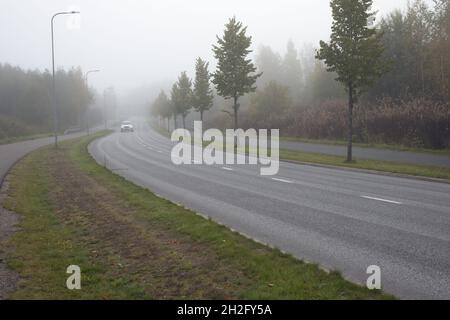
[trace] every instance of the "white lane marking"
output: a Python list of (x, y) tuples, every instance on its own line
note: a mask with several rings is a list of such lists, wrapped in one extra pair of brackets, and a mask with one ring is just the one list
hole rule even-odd
[(151, 150), (155, 151), (159, 153), (164, 153), (160, 150), (158, 150), (149, 145), (146, 145), (148, 144), (141, 142), (143, 141), (140, 137), (136, 135), (137, 139), (137, 142), (141, 145), (150, 150)]
[(292, 184), (293, 182), (289, 180), (278, 178), (270, 178), (273, 180), (286, 183)]
[(226, 167), (222, 167), (223, 170), (232, 171), (234, 170), (231, 168)]
[(163, 153), (163, 151), (156, 149), (153, 147), (145, 143), (144, 141), (139, 135), (135, 134), (136, 139), (137, 137), (137, 142), (148, 149), (151, 150), (155, 151), (159, 153)]
[(363, 198), (373, 200), (385, 202), (394, 204), (398, 204), (399, 205), (403, 203), (401, 202), (385, 199), (375, 197), (367, 196), (360, 196)]
[(140, 144), (140, 145), (145, 147), (150, 148), (149, 146), (144, 143), (140, 142), (142, 141), (137, 140), (138, 144)]

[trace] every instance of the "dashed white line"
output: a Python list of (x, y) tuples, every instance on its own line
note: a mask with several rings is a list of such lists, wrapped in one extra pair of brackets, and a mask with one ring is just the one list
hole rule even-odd
[(389, 203), (401, 205), (399, 204), (402, 204), (402, 202), (395, 201), (381, 198), (380, 198), (368, 196), (360, 196), (363, 198), (373, 200)]
[(271, 179), (276, 181), (281, 182), (292, 184), (293, 182), (289, 180), (278, 178), (271, 178)]
[(163, 151), (159, 150), (156, 149), (151, 146), (146, 144), (147, 143), (141, 142), (143, 141), (140, 137), (136, 136), (137, 138), (137, 142), (144, 147), (150, 150), (151, 150), (155, 151), (159, 153), (163, 153)]
[(232, 171), (234, 170), (231, 168), (226, 167), (222, 167), (223, 170)]

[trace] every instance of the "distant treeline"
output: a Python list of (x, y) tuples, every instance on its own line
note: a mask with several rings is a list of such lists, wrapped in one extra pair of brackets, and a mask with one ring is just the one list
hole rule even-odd
[[(379, 25), (384, 47), (384, 54), (390, 70), (362, 96), (355, 111), (355, 141), (362, 142), (399, 144), (416, 147), (439, 148), (448, 148), (450, 140), (450, 2), (446, 0), (437, 0), (433, 8), (427, 7), (423, 1), (419, 0), (410, 5), (406, 12), (396, 11), (384, 18)], [(245, 124), (249, 127), (259, 127), (263, 122), (265, 126), (283, 128), (282, 134), (315, 139), (346, 139), (346, 107), (345, 92), (339, 83), (334, 81), (335, 75), (327, 72), (320, 61), (314, 61), (314, 68), (307, 69), (308, 61), (313, 61), (313, 53), (304, 50), (297, 60), (293, 59), (295, 52), (290, 43), (285, 57), (281, 59), (267, 47), (260, 48), (257, 56), (258, 68), (266, 73), (261, 80), (260, 88), (250, 100)], [(301, 70), (300, 76), (293, 82), (292, 70)]]
[[(364, 100), (375, 101), (387, 97), (399, 100), (408, 100), (416, 98), (438, 101), (450, 101), (450, 0), (436, 0), (434, 7), (430, 8), (421, 0), (416, 0), (404, 12), (397, 10), (382, 19), (377, 27), (381, 33), (385, 59), (389, 65), (389, 70), (364, 96)], [(288, 87), (290, 96), (295, 102), (315, 101), (333, 98), (340, 98), (345, 94), (343, 88), (334, 81), (335, 75), (326, 71), (322, 62), (314, 59), (315, 53), (314, 46), (305, 46), (299, 53), (290, 41), (284, 58), (267, 46), (260, 47), (256, 56), (257, 67), (264, 73), (258, 84), (260, 89), (264, 89), (264, 85), (272, 81)]]
[[(52, 78), (50, 72), (27, 71), (5, 64), (0, 64), (0, 139), (36, 133), (49, 132), (53, 130), (53, 111), (51, 105), (51, 84)], [(56, 74), (56, 98), (59, 122), (59, 128), (62, 131), (68, 127), (81, 125), (88, 106), (92, 99), (83, 77), (82, 69), (76, 68), (68, 71), (58, 70)]]
[[(361, 142), (371, 142), (401, 144), (411, 146), (435, 148), (449, 147), (450, 133), (450, 0), (435, 0), (433, 6), (427, 6), (423, 0), (417, 0), (409, 4), (405, 12), (397, 10), (388, 15), (376, 24), (375, 28), (381, 33), (385, 60), (389, 71), (364, 93), (357, 103), (355, 110), (355, 140)], [(281, 128), (281, 135), (293, 135), (305, 138), (330, 139), (344, 139), (346, 132), (346, 116), (347, 94), (343, 86), (335, 80), (336, 74), (327, 72), (324, 63), (315, 58), (317, 47), (309, 44), (297, 49), (292, 41), (289, 40), (285, 54), (276, 53), (270, 46), (259, 46), (255, 56), (256, 72), (263, 72), (256, 82), (257, 90), (243, 96), (240, 102), (240, 127)], [(211, 110), (205, 113), (205, 126), (223, 128), (232, 126), (232, 117), (224, 111), (229, 110), (232, 101), (223, 99), (214, 91), (214, 102)], [(187, 114), (186, 109), (182, 115), (190, 122), (198, 116)], [(161, 110), (161, 105), (170, 104), (170, 97), (163, 96), (168, 102), (155, 104)], [(169, 117), (171, 113), (155, 112), (164, 117)]]

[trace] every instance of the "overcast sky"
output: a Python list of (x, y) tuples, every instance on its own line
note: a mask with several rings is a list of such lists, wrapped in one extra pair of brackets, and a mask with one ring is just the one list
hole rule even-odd
[[(211, 48), (217, 34), (222, 34), (224, 24), (234, 15), (248, 26), (248, 33), (253, 36), (253, 49), (262, 44), (271, 45), (276, 51), (283, 51), (288, 40), (292, 39), (298, 47), (305, 43), (317, 44), (320, 39), (328, 39), (331, 25), (331, 13), (328, 0), (158, 0), (1, 0), (0, 21), (0, 63), (8, 63), (26, 68), (50, 69), (50, 17), (56, 12), (74, 8), (81, 9), (81, 27), (77, 29), (68, 29), (68, 19), (62, 16), (57, 18), (55, 25), (56, 63), (58, 67), (67, 68), (80, 65), (84, 71), (91, 69), (101, 69), (101, 73), (91, 75), (90, 84), (100, 90), (111, 85), (122, 93), (141, 85), (175, 80), (180, 71), (187, 70), (192, 76), (195, 57), (201, 56), (214, 64)], [(374, 5), (383, 15), (396, 8), (405, 9), (408, 0), (375, 0)]]

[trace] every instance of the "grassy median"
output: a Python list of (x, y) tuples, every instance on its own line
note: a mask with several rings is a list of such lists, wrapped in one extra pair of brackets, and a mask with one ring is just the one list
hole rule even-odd
[[(431, 149), (416, 147), (411, 147), (397, 144), (375, 143), (365, 143), (353, 142), (353, 147), (368, 148), (379, 149), (384, 150), (401, 151), (405, 151), (409, 152), (430, 154), (437, 155), (446, 156), (450, 156), (450, 148), (440, 149)], [(320, 144), (340, 146), (345, 146), (346, 148), (348, 142), (344, 140), (318, 139), (311, 139), (295, 137), (280, 137), (280, 141), (297, 142), (313, 144)]]
[[(287, 160), (307, 164), (315, 164), (339, 167), (358, 169), (370, 170), (395, 174), (431, 178), (450, 180), (450, 168), (437, 166), (408, 164), (396, 162), (364, 159), (356, 159), (352, 162), (346, 162), (345, 157), (339, 156), (329, 155), (318, 153), (313, 153), (284, 149), (280, 149), (280, 160)], [(441, 155), (447, 155), (448, 150), (437, 150), (415, 149), (409, 148), (397, 149), (391, 146), (391, 150), (404, 151), (411, 151)], [(152, 122), (148, 123), (160, 134), (166, 137), (171, 138), (167, 130)], [(281, 138), (279, 140), (308, 142), (312, 143), (315, 141), (296, 138)], [(326, 140), (317, 142), (332, 144), (332, 142)], [(203, 146), (205, 147), (211, 143), (204, 141)], [(245, 152), (248, 153), (248, 146), (246, 146)], [(201, 144), (201, 141), (196, 141), (197, 144)], [(365, 145), (365, 147), (371, 147), (371, 145)], [(377, 146), (381, 149), (381, 144)], [(238, 151), (244, 152), (244, 149)], [(339, 142), (334, 143), (339, 145)]]
[[(98, 135), (61, 143), (59, 150), (47, 147), (30, 154), (15, 167), (10, 177), (9, 197), (5, 206), (21, 215), (20, 229), (7, 244), (9, 253), (6, 261), (10, 267), (20, 274), (21, 282), (11, 298), (78, 299), (320, 299), (383, 299), (392, 297), (348, 282), (335, 272), (327, 273), (314, 264), (305, 263), (279, 251), (257, 243), (175, 204), (163, 199), (96, 164), (87, 151), (87, 144)], [(73, 264), (80, 265), (82, 274), (82, 289), (73, 291), (66, 289), (66, 267)]]
[(282, 149), (280, 152), (280, 159), (306, 163), (328, 165), (332, 166), (349, 168), (371, 170), (396, 174), (433, 178), (445, 179), (450, 180), (450, 168), (434, 166), (416, 165), (385, 161), (361, 159), (356, 159), (352, 162), (346, 162), (344, 157), (297, 151)]

